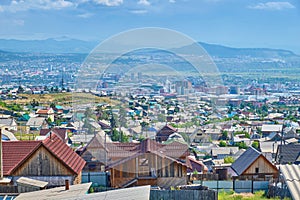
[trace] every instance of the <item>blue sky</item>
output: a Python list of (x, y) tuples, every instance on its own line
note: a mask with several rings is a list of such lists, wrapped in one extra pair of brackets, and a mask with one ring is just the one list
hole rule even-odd
[(160, 27), (173, 29), (183, 33), (199, 41), (236, 47), (257, 47), (280, 48), (292, 50), (300, 55), (300, 1), (298, 0), (218, 0), (0, 0), (0, 38), (35, 39), (56, 38), (66, 36), (72, 38), (101, 41), (108, 37), (123, 31), (134, 28), (149, 27)]

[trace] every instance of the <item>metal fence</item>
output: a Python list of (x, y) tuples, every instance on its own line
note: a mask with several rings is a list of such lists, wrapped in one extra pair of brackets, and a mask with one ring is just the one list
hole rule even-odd
[(232, 190), (238, 193), (247, 192), (251, 192), (253, 193), (257, 191), (263, 191), (267, 192), (269, 188), (269, 181), (265, 181), (245, 180), (235, 180), (225, 181), (217, 180), (209, 181), (197, 180), (192, 182), (196, 184), (202, 184), (200, 185), (206, 186), (211, 189), (213, 189), (219, 191), (228, 191)]
[(218, 195), (217, 191), (211, 190), (151, 190), (150, 193), (150, 200), (209, 200), (216, 200), (218, 199)]
[(93, 183), (93, 186), (101, 186), (105, 187), (109, 186), (109, 180), (108, 173), (104, 172), (82, 172), (82, 183), (86, 183), (91, 182)]

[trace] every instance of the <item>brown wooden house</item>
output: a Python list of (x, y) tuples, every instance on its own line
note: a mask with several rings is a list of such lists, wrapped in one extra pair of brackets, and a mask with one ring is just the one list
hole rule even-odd
[(57, 136), (54, 135), (47, 138), (43, 141), (13, 141), (3, 142), (3, 174), (8, 177), (12, 177), (14, 183), (20, 176), (21, 176), (49, 182), (48, 186), (55, 186), (64, 185), (67, 178), (72, 184), (81, 183), (81, 172), (86, 162), (79, 156)]
[(278, 170), (263, 154), (252, 147), (249, 147), (232, 165), (231, 167), (236, 174), (234, 175), (240, 177), (252, 179), (250, 178), (260, 178), (277, 177), (278, 175)]
[(173, 127), (172, 126), (167, 124), (168, 125), (166, 125), (157, 132), (156, 137), (156, 141), (159, 142), (163, 142), (167, 140), (170, 135), (178, 131), (177, 130), (177, 129)]
[(93, 171), (97, 171), (104, 168), (110, 172), (110, 182), (112, 187), (124, 187), (144, 185), (149, 185), (164, 187), (168, 187), (186, 183), (187, 179), (187, 168), (189, 167), (186, 163), (186, 159), (188, 155), (188, 145), (175, 141), (169, 144), (164, 144), (158, 143), (150, 139), (146, 139), (140, 143), (110, 143), (104, 144), (102, 136), (96, 135), (80, 154), (87, 162), (85, 170)]

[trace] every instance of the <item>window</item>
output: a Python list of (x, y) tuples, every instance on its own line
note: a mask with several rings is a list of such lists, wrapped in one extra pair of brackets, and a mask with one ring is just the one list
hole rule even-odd
[(255, 168), (255, 173), (259, 173), (259, 168)]

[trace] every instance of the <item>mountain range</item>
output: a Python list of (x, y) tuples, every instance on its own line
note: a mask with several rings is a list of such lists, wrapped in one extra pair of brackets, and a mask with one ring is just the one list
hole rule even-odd
[[(85, 41), (76, 39), (62, 38), (49, 38), (51, 39), (39, 40), (27, 40), (5, 39), (0, 39), (0, 51), (14, 52), (37, 53), (84, 53), (86, 54), (92, 51), (99, 43), (95, 41)], [(219, 45), (200, 42), (199, 43), (208, 53), (210, 55), (214, 57), (227, 58), (253, 57), (268, 58), (300, 58), (300, 56), (291, 51), (287, 50), (279, 49), (257, 48), (235, 48)], [(190, 53), (190, 46), (186, 46), (181, 48), (176, 52), (186, 53)]]

